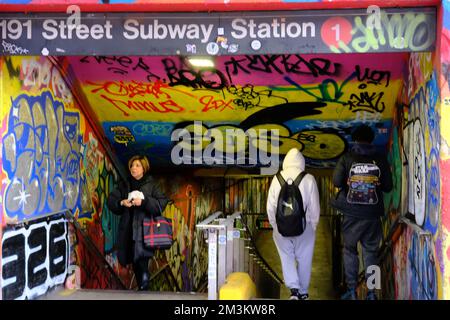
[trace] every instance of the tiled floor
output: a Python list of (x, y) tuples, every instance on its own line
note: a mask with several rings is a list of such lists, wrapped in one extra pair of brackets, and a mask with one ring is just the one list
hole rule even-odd
[[(332, 284), (332, 272), (331, 249), (331, 232), (329, 224), (329, 219), (326, 217), (321, 217), (316, 234), (316, 239), (313, 260), (313, 265), (309, 292), (311, 300), (328, 300), (337, 298), (335, 291)], [(260, 253), (270, 266), (278, 275), (282, 279), (282, 274), (281, 265), (278, 253), (272, 238), (272, 231), (260, 231), (256, 240), (256, 245)], [(280, 291), (280, 299), (289, 299), (290, 291), (283, 285)]]

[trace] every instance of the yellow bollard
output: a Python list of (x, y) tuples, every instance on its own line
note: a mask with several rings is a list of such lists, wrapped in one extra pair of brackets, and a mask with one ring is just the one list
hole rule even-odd
[(220, 288), (219, 295), (219, 300), (248, 300), (252, 298), (256, 297), (256, 287), (249, 275), (249, 274), (242, 272), (235, 272), (228, 275), (226, 279), (225, 284)]

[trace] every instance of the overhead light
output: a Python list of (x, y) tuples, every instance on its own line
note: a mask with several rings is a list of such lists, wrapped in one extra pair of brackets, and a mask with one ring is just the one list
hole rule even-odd
[(213, 61), (211, 57), (188, 57), (188, 60), (191, 65), (197, 67), (211, 67), (209, 68), (215, 67), (214, 61)]

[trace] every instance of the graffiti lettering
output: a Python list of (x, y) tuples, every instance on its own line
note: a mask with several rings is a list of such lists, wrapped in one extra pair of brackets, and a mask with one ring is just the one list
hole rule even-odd
[(425, 218), (425, 196), (424, 192), (425, 188), (425, 160), (424, 139), (423, 132), (420, 120), (416, 120), (414, 123), (413, 131), (414, 147), (413, 145), (414, 165), (413, 169), (414, 187), (414, 211), (416, 222), (419, 226), (423, 225)]
[(91, 90), (92, 93), (104, 92), (110, 95), (117, 96), (132, 98), (137, 96), (141, 97), (150, 96), (158, 99), (162, 97), (166, 99), (170, 99), (172, 97), (167, 93), (161, 90), (170, 88), (168, 85), (158, 80), (158, 81), (151, 83), (145, 83), (134, 81), (125, 84), (123, 81), (115, 82), (117, 81), (107, 81), (102, 84), (92, 83), (94, 82), (87, 81), (87, 84), (97, 87)]
[(8, 53), (11, 55), (25, 55), (29, 53), (29, 50), (16, 45), (11, 43), (5, 42), (7, 41), (2, 40), (3, 51), (6, 53)]
[(238, 109), (242, 109), (246, 110), (252, 108), (262, 106), (263, 100), (265, 98), (271, 102), (267, 101), (267, 104), (271, 106), (282, 103), (287, 103), (288, 101), (286, 98), (274, 95), (272, 90), (264, 90), (256, 91), (253, 85), (248, 84), (241, 87), (237, 87), (234, 85), (227, 87), (227, 91), (231, 94), (236, 96), (239, 98), (234, 99), (233, 102), (237, 107)]
[(250, 74), (251, 71), (257, 71), (267, 73), (289, 74), (308, 75), (316, 77), (323, 75), (331, 76), (339, 74), (341, 67), (340, 63), (332, 63), (330, 60), (322, 58), (313, 58), (308, 61), (300, 55), (257, 55), (253, 56), (245, 56), (245, 58), (237, 60), (235, 57), (231, 57), (230, 60), (225, 62), (225, 64), (227, 75), (231, 83), (233, 83), (232, 76), (237, 76), (240, 70), (246, 74)]
[(6, 186), (5, 197), (5, 208), (8, 216), (20, 219), (49, 212), (55, 212), (66, 208), (75, 210), (79, 205), (79, 195), (83, 185), (80, 175), (80, 151), (79, 114), (65, 111), (62, 103), (53, 100), (52, 95), (48, 92), (44, 92), (41, 96), (31, 97), (24, 95), (19, 96), (13, 101), (8, 120), (8, 130), (3, 140), (3, 152), (4, 156), (3, 167), (12, 181)]
[(150, 67), (144, 62), (142, 57), (138, 57), (138, 62), (135, 62), (133, 58), (126, 56), (86, 56), (80, 59), (80, 63), (91, 63), (93, 58), (98, 65), (104, 64), (108, 66), (107, 69), (109, 71), (120, 74), (127, 74), (131, 71), (141, 70), (147, 73), (147, 81), (162, 80), (159, 76), (155, 74), (150, 71)]
[[(287, 76), (284, 77), (286, 81), (294, 86), (298, 89), (313, 97), (318, 101), (323, 102), (335, 102), (344, 105), (348, 103), (340, 100), (340, 98), (344, 95), (343, 88), (347, 82), (345, 81), (340, 85), (333, 79), (329, 79), (322, 81), (322, 83), (317, 86), (311, 87), (306, 88), (299, 84), (295, 81)], [(315, 92), (318, 91), (318, 93)]]
[(167, 58), (162, 60), (170, 85), (173, 86), (182, 85), (194, 88), (219, 89), (223, 88), (228, 84), (225, 77), (220, 70), (216, 69), (208, 70), (202, 70), (196, 71), (192, 69), (181, 69), (177, 67), (175, 63), (172, 59)]
[[(332, 45), (329, 47), (332, 51), (338, 53), (342, 50), (345, 52), (367, 52), (371, 50), (377, 50), (381, 47), (387, 44), (390, 48), (401, 49), (405, 49), (409, 48), (414, 51), (424, 51), (429, 48), (434, 41), (434, 32), (427, 29), (426, 17), (424, 13), (417, 14), (411, 13), (403, 14), (392, 14), (390, 19), (386, 12), (381, 12), (381, 22), (385, 28), (377, 29), (372, 28), (364, 23), (362, 18), (359, 16), (354, 17), (354, 23), (355, 27), (352, 31), (353, 39), (350, 46), (341, 41), (338, 48)], [(387, 40), (385, 34), (385, 33), (387, 33)]]
[(31, 299), (45, 293), (48, 289), (64, 282), (67, 273), (69, 245), (68, 244), (68, 227), (67, 220), (63, 218), (58, 218), (48, 222), (45, 221), (32, 224), (29, 228), (22, 227), (17, 229), (9, 230), (3, 234), (2, 243), (2, 297), (7, 300), (16, 299)]
[(140, 111), (162, 113), (176, 113), (184, 111), (183, 107), (178, 105), (175, 101), (171, 100), (171, 99), (155, 103), (151, 101), (138, 101), (113, 99), (102, 94), (101, 93), (100, 97), (109, 102), (113, 106), (122, 112), (124, 116), (128, 117), (131, 115), (127, 111), (131, 110), (136, 111)]
[(147, 123), (139, 123), (134, 125), (132, 129), (132, 130), (136, 135), (145, 136), (151, 135), (164, 136), (169, 136), (171, 130), (173, 126), (168, 124), (154, 123), (149, 123), (145, 122)]
[(199, 102), (204, 106), (202, 110), (202, 112), (206, 112), (212, 109), (213, 110), (218, 110), (221, 112), (228, 108), (232, 110), (234, 110), (233, 106), (231, 105), (232, 101), (231, 99), (227, 102), (223, 100), (216, 99), (212, 96), (207, 95), (209, 96), (204, 96), (199, 99)]
[[(233, 159), (241, 159), (245, 156), (249, 156), (249, 151), (260, 149), (266, 151), (274, 152), (274, 150), (270, 150), (270, 140), (276, 139), (268, 135), (270, 130), (276, 130), (278, 133), (276, 145), (279, 145), (279, 155), (285, 154), (292, 148), (297, 148), (302, 151), (303, 155), (309, 159), (318, 160), (334, 159), (340, 156), (345, 150), (346, 144), (343, 138), (338, 135), (336, 131), (329, 130), (304, 130), (299, 132), (291, 133), (289, 129), (283, 125), (265, 124), (261, 124), (251, 127), (244, 132), (240, 127), (230, 125), (214, 126), (209, 128), (204, 125), (199, 128), (189, 124), (184, 127), (190, 134), (189, 139), (184, 139), (176, 145), (188, 151), (192, 150), (203, 151), (211, 148), (212, 143), (216, 151), (224, 155), (223, 163), (234, 161)], [(215, 132), (220, 133), (226, 138), (220, 139), (216, 139), (211, 143), (209, 136), (216, 138)], [(252, 157), (250, 160), (256, 165), (257, 157)], [(233, 130), (234, 135), (231, 136), (227, 130)], [(251, 130), (255, 134), (248, 134)], [(205, 137), (207, 138), (202, 138), (202, 132)], [(190, 157), (186, 162), (191, 161)], [(238, 166), (242, 163), (237, 162)]]
[(382, 83), (382, 81), (386, 81), (385, 87), (388, 87), (391, 75), (391, 72), (387, 71), (372, 70), (372, 72), (369, 68), (365, 68), (364, 73), (364, 75), (361, 75), (361, 68), (358, 64), (355, 67), (356, 76), (358, 80), (358, 81), (362, 82), (367, 81), (368, 84), (373, 84), (378, 85)]
[(383, 101), (380, 100), (383, 98), (384, 93), (382, 92), (369, 94), (368, 92), (360, 92), (359, 95), (355, 94), (351, 94), (349, 101), (348, 100), (349, 109), (353, 112), (363, 111), (371, 113), (377, 112), (378, 113), (382, 113), (385, 109), (385, 105)]

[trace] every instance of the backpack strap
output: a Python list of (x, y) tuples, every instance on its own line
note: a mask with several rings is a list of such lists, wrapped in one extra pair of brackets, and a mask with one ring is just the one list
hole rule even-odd
[(281, 172), (278, 172), (276, 175), (277, 178), (280, 184), (281, 188), (286, 184), (286, 182), (283, 177), (282, 178)]
[(298, 188), (301, 182), (305, 175), (306, 177), (307, 173), (308, 172), (302, 171), (297, 177), (294, 181), (294, 183)]

